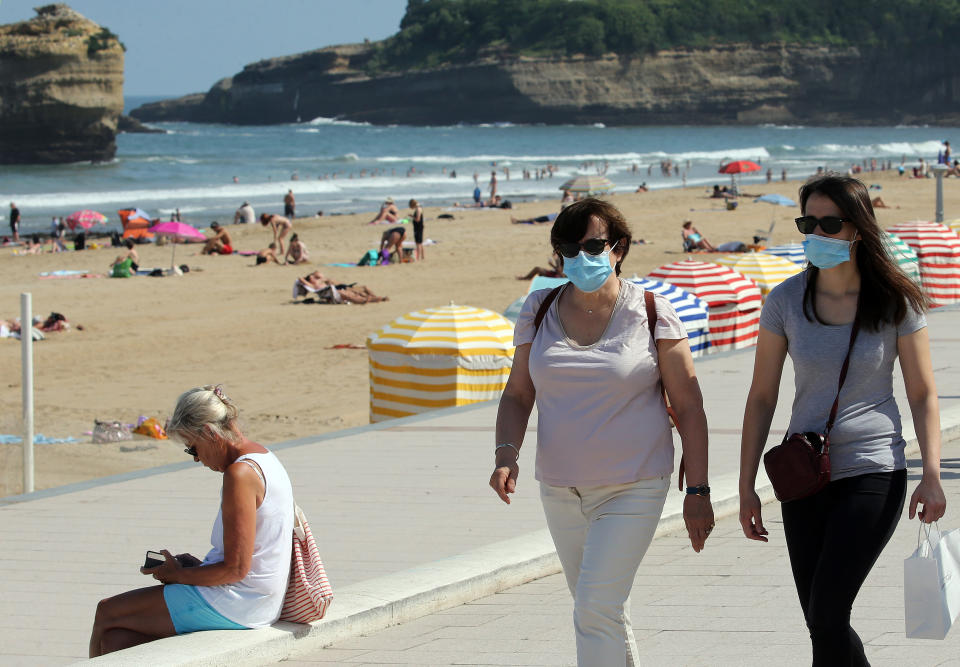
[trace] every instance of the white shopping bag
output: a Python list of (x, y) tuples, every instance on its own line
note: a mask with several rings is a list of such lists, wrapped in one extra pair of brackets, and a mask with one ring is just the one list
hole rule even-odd
[(921, 523), (917, 550), (904, 563), (905, 632), (907, 638), (944, 639), (960, 611), (960, 530), (955, 529), (941, 534), (937, 525), (935, 535), (931, 536), (930, 524)]

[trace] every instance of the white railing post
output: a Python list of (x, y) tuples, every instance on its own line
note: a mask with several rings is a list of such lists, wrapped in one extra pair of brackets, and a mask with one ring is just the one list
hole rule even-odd
[(942, 164), (932, 165), (931, 169), (936, 177), (936, 202), (935, 221), (941, 224), (944, 220), (943, 191), (943, 181), (945, 173), (949, 168)]
[(30, 493), (34, 491), (34, 466), (33, 375), (33, 354), (32, 349), (33, 337), (31, 293), (21, 293), (21, 330), (22, 372), (23, 435), (23, 493)]

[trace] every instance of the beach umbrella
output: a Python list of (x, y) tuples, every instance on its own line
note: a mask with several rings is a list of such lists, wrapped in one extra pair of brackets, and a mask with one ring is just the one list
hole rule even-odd
[(950, 221), (946, 221), (943, 223), (947, 226), (953, 231), (960, 235), (960, 219), (955, 219)]
[(71, 230), (75, 230), (78, 225), (86, 230), (96, 224), (105, 224), (107, 220), (106, 216), (96, 211), (85, 209), (73, 213), (65, 219), (66, 224)]
[(760, 308), (762, 299), (760, 289), (754, 282), (730, 268), (716, 264), (692, 260), (684, 260), (661, 266), (650, 272), (649, 277), (668, 282), (692, 294), (707, 303), (708, 308), (710, 352), (742, 348), (754, 345), (758, 336)]
[(759, 171), (763, 168), (758, 164), (748, 160), (737, 160), (725, 164), (720, 167), (718, 173), (725, 174), (737, 174)]
[(557, 189), (566, 190), (575, 193), (581, 193), (590, 194), (612, 190), (615, 186), (609, 179), (601, 175), (579, 175), (574, 178), (566, 182)]
[(524, 304), (529, 294), (524, 294), (509, 305), (502, 313), (504, 318), (515, 324), (518, 318)]
[(510, 304), (503, 313), (504, 317), (514, 323), (516, 322), (526, 300), (530, 293), (542, 289), (552, 289), (569, 281), (567, 277), (559, 278), (551, 278), (543, 276), (536, 276), (531, 281), (526, 294), (520, 297)]
[(917, 282), (922, 283), (919, 264), (919, 260), (914, 250), (898, 237), (888, 232), (884, 232), (881, 239), (886, 249), (893, 259), (907, 275)]
[(787, 259), (763, 252), (754, 253), (736, 253), (722, 256), (711, 260), (718, 264), (731, 268), (757, 284), (764, 300), (773, 288), (788, 278), (800, 272), (801, 267)]
[(136, 209), (122, 209), (117, 211), (124, 229), (123, 238), (153, 238), (153, 234), (148, 231), (151, 221), (148, 215), (137, 207)]
[(149, 228), (149, 231), (157, 235), (169, 238), (172, 242), (172, 248), (171, 267), (175, 266), (175, 252), (176, 244), (191, 240), (206, 240), (206, 237), (200, 231), (188, 224), (173, 221), (159, 223)]
[(688, 292), (674, 285), (667, 282), (634, 276), (630, 281), (640, 285), (644, 290), (667, 297), (687, 331), (689, 344), (693, 357), (699, 357), (706, 353), (709, 346), (709, 313), (707, 303)]
[(754, 202), (763, 202), (781, 206), (797, 206), (797, 203), (788, 197), (774, 193), (769, 193), (756, 198)]
[(806, 263), (806, 257), (801, 243), (791, 243), (765, 248), (764, 253), (781, 257), (801, 266)]
[(451, 304), (447, 306), (414, 311), (399, 317), (370, 335), (366, 341), (369, 357), (370, 385), (370, 422), (422, 413), (433, 409), (464, 405), (498, 398), (506, 385), (513, 359), (513, 324), (500, 315), (485, 309)]
[(918, 258), (921, 281), (933, 306), (938, 306), (960, 302), (960, 236), (948, 227), (940, 223), (923, 221), (912, 221), (895, 225), (886, 230), (898, 237), (914, 250)]

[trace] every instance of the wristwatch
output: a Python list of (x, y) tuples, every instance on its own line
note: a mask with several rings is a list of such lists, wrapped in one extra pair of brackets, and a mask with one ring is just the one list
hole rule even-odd
[(686, 494), (689, 495), (710, 496), (710, 488), (706, 483), (695, 486), (690, 486), (686, 487)]

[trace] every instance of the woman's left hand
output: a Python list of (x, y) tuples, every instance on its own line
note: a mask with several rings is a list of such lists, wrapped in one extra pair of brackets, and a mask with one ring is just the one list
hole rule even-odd
[(931, 523), (938, 520), (945, 514), (946, 504), (946, 499), (939, 477), (924, 475), (910, 499), (909, 518), (913, 519), (917, 513), (918, 502), (924, 507), (919, 511), (919, 518), (925, 523)]
[(162, 583), (174, 583), (176, 579), (176, 573), (182, 568), (179, 562), (168, 550), (164, 549), (159, 552), (164, 555), (165, 561), (162, 565), (152, 568), (140, 568), (142, 574), (151, 574), (153, 578)]
[(683, 509), (683, 515), (692, 547), (698, 553), (704, 548), (705, 542), (714, 526), (714, 516), (711, 502), (709, 497), (695, 494), (687, 494), (684, 500)]

